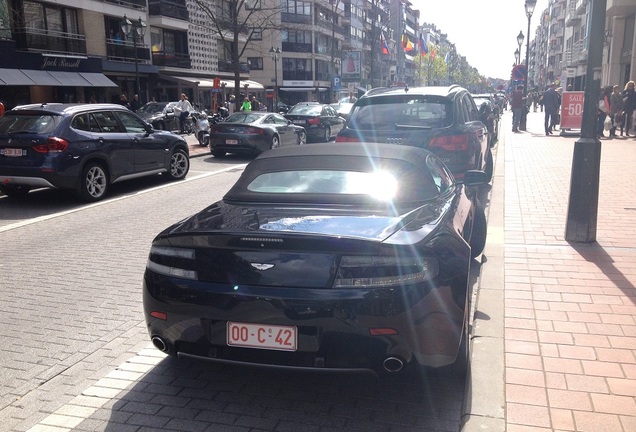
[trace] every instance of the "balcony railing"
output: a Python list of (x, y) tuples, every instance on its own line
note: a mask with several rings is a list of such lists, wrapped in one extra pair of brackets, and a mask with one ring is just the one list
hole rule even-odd
[[(125, 41), (125, 42), (108, 39), (107, 42), (107, 56), (108, 60), (124, 62), (135, 62), (135, 47), (132, 42)], [(141, 44), (137, 44), (136, 48), (137, 54), (137, 60), (141, 63), (148, 63), (150, 59), (150, 51), (146, 45)]]
[(191, 68), (191, 59), (188, 53), (169, 53), (162, 51), (154, 51), (152, 54), (153, 64), (156, 66), (164, 66), (180, 68), (189, 69)]
[(123, 6), (125, 6), (134, 9), (142, 10), (146, 10), (147, 4), (147, 0), (101, 0), (107, 3)]
[(283, 80), (288, 80), (309, 81), (313, 81), (313, 76), (312, 71), (299, 71), (283, 70)]
[(20, 28), (16, 30), (16, 41), (26, 41), (26, 47), (20, 47), (18, 44), (18, 48), (25, 48), (31, 51), (39, 51), (55, 53), (72, 54), (79, 54), (84, 55), (87, 53), (86, 48), (86, 40), (85, 35), (40, 29), (24, 28)]
[(308, 53), (312, 53), (312, 45), (313, 44), (309, 43), (282, 42), (282, 48), (283, 52), (291, 52)]
[[(234, 68), (231, 60), (218, 59), (218, 72), (234, 72)], [(250, 73), (250, 68), (248, 63), (241, 62), (239, 65), (239, 71), (242, 73)]]
[(182, 20), (189, 21), (189, 15), (185, 3), (176, 1), (162, 0), (157, 1), (153, 0), (149, 2), (149, 14), (152, 16), (163, 16)]
[(296, 14), (285, 12), (281, 13), (281, 21), (287, 23), (308, 24), (312, 24), (312, 15), (304, 15)]

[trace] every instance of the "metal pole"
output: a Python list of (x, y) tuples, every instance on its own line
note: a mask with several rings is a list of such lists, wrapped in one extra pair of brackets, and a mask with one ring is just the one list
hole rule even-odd
[[(588, 38), (588, 54), (586, 75), (584, 107), (581, 134), (581, 138), (575, 142), (572, 166), (568, 209), (565, 232), (565, 240), (573, 242), (584, 242), (588, 243), (596, 241), (601, 149), (601, 143), (596, 136), (598, 103), (600, 94), (603, 42), (603, 38)], [(588, 3), (591, 5), (590, 19), (591, 25), (589, 34), (604, 34), (607, 0), (592, 0)]]
[(135, 60), (135, 67), (136, 83), (136, 87), (135, 94), (139, 94), (141, 99), (140, 88), (140, 82), (138, 66), (137, 44), (136, 43), (136, 28), (133, 26), (131, 31), (133, 40), (133, 44)]
[(277, 68), (278, 60), (278, 54), (275, 54), (274, 60), (275, 64), (275, 81), (274, 98), (273, 111), (275, 112), (277, 111), (278, 91), (278, 66)]
[(519, 128), (520, 130), (525, 131), (527, 130), (527, 120), (528, 98), (529, 93), (528, 90), (529, 61), (529, 54), (530, 34), (531, 20), (532, 14), (527, 14), (528, 22), (527, 28), (526, 53), (525, 63), (526, 69), (526, 73), (524, 79), (524, 105), (521, 114)]

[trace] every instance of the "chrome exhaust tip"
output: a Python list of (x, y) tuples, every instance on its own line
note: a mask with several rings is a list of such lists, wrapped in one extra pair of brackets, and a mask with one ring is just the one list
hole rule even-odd
[(394, 357), (389, 357), (384, 360), (383, 364), (384, 370), (391, 373), (395, 373), (400, 371), (403, 369), (404, 365), (403, 361), (401, 359)]
[(168, 350), (168, 349), (167, 345), (163, 339), (158, 336), (153, 336), (151, 339), (152, 344), (159, 350), (167, 354)]

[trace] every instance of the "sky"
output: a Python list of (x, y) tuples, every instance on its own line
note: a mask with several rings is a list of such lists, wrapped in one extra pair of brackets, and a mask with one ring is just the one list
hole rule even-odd
[[(525, 13), (524, 0), (411, 0), (413, 9), (420, 10), (420, 23), (434, 23), (439, 31), (446, 34), (451, 43), (455, 44), (458, 54), (465, 56), (469, 64), (477, 69), (480, 75), (495, 78), (509, 79), (512, 67), (515, 61), (514, 53), (518, 46), (516, 39), (520, 29), (526, 37), (528, 21)], [(538, 0), (531, 21), (531, 35), (535, 32), (541, 12), (548, 7), (549, 0)], [(527, 38), (524, 40), (521, 52), (522, 60), (525, 60)]]

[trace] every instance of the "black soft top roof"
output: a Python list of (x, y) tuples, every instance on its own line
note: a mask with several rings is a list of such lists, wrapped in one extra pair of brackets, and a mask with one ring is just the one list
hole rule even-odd
[(225, 195), (224, 200), (249, 202), (316, 203), (324, 202), (336, 204), (346, 204), (361, 203), (369, 200), (369, 196), (343, 195), (331, 195), (325, 199), (325, 194), (284, 194), (251, 192), (246, 188), (253, 180), (264, 173), (299, 170), (339, 170), (368, 172), (381, 168), (399, 174), (399, 181), (403, 190), (399, 200), (408, 202), (430, 199), (433, 194), (430, 189), (435, 187), (427, 159), (437, 157), (428, 151), (417, 147), (388, 144), (364, 143), (329, 143), (287, 147), (264, 152), (249, 164), (237, 182)]

